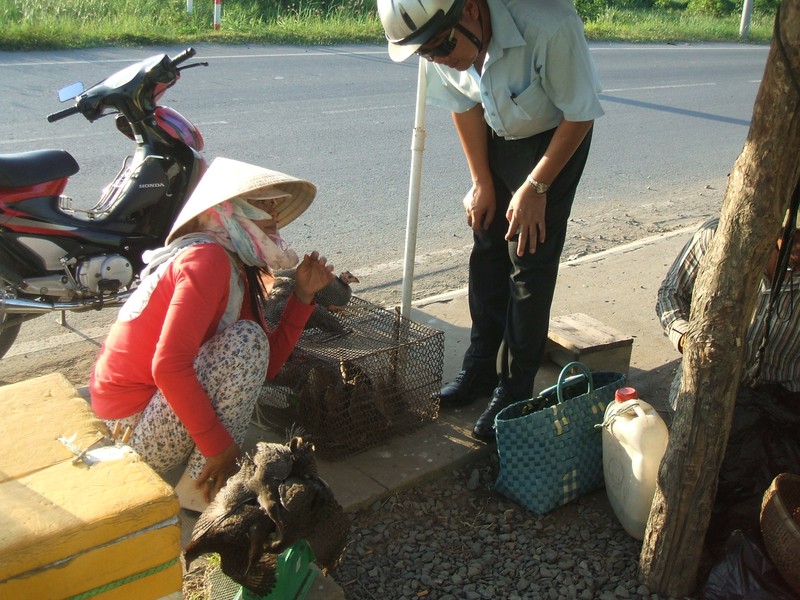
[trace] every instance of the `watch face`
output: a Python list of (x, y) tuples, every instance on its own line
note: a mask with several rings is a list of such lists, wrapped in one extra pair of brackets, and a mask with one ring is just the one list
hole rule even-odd
[(542, 183), (537, 181), (531, 177), (527, 178), (528, 183), (532, 186), (537, 194), (543, 194), (547, 192), (549, 188), (549, 184)]

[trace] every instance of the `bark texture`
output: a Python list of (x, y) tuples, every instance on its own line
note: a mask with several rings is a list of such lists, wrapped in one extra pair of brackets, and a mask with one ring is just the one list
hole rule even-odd
[(669, 444), (659, 471), (657, 488), (640, 557), (640, 579), (653, 593), (672, 596), (688, 596), (696, 590), (703, 545), (717, 488), (717, 480), (730, 429), (735, 400), (742, 373), (745, 336), (755, 304), (758, 284), (769, 254), (779, 235), (781, 222), (800, 174), (800, 0), (784, 0), (776, 17), (773, 40), (755, 105), (748, 137), (729, 178), (719, 227), (697, 279), (693, 295), (690, 328), (683, 355), (683, 372)]

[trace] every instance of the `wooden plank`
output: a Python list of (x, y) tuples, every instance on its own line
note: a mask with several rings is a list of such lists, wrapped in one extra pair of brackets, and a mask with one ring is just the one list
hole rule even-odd
[(576, 313), (552, 318), (551, 317), (548, 337), (553, 342), (566, 349), (579, 354), (588, 350), (594, 352), (633, 344), (633, 338), (625, 335), (593, 318), (583, 313)]

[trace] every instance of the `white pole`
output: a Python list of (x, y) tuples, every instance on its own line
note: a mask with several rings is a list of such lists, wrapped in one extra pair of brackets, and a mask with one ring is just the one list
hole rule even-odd
[(214, 14), (213, 29), (216, 30), (220, 29), (221, 18), (222, 0), (215, 0), (214, 5)]
[(401, 316), (410, 318), (411, 298), (412, 294), (419, 205), (420, 185), (425, 136), (424, 122), (425, 118), (427, 83), (424, 58), (420, 57), (419, 62), (415, 123), (412, 139), (412, 160), (409, 187), (405, 250), (401, 305)]
[(753, 10), (753, 0), (744, 0), (739, 32), (740, 38), (748, 38), (751, 18)]
[(193, 0), (186, 0), (186, 8), (187, 14), (192, 14), (193, 10)]

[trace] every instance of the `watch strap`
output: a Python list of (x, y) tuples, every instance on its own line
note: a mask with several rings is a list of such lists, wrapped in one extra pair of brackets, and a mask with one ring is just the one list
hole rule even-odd
[(533, 187), (537, 194), (545, 194), (549, 189), (550, 185), (536, 181), (533, 177), (529, 174), (526, 179), (527, 183)]

